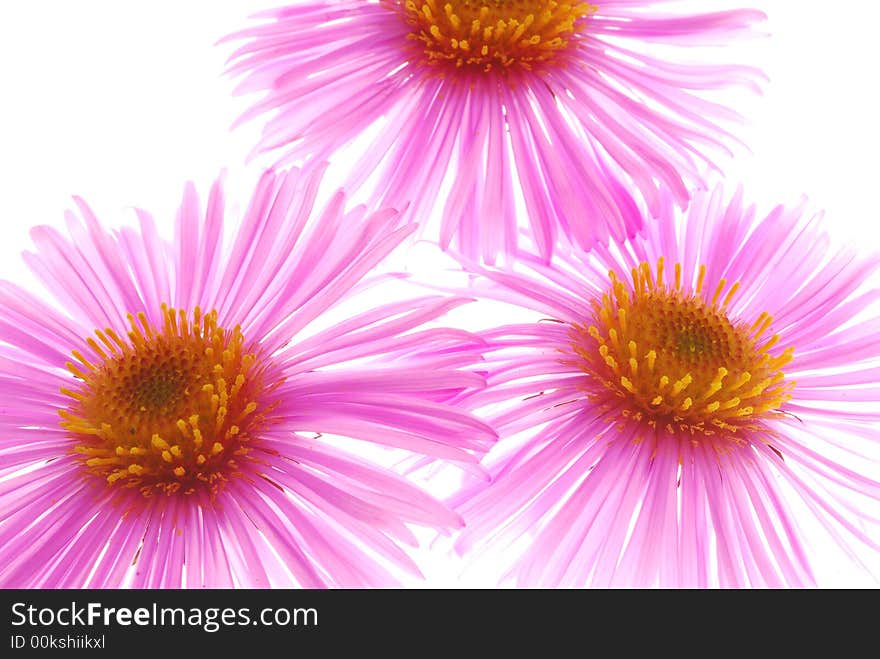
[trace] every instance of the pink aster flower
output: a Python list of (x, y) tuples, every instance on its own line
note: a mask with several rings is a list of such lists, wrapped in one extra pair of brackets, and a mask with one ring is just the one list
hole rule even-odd
[(672, 212), (648, 223), (643, 234), (625, 243), (587, 253), (574, 249), (558, 255), (553, 266), (531, 257), (518, 272), (478, 269), (485, 294), (540, 312), (546, 320), (489, 330), (488, 387), (472, 396), (473, 405), (486, 408), (502, 439), (487, 458), (492, 484), (473, 488), (459, 500), (466, 525), (459, 547), (508, 552), (519, 542), (525, 545), (508, 575), (524, 586), (694, 587), (807, 586), (817, 583), (810, 555), (822, 542), (845, 551), (847, 561), (859, 561), (858, 546), (879, 550), (877, 524), (880, 399), (880, 338), (876, 304), (880, 291), (862, 286), (879, 262), (830, 247), (815, 218), (803, 214), (803, 208), (778, 208), (757, 222), (754, 208), (744, 208), (740, 192), (726, 203), (720, 189), (696, 196), (685, 223)]
[(710, 63), (710, 49), (694, 50), (695, 46), (717, 46), (747, 33), (764, 14), (749, 9), (693, 14), (658, 6), (668, 3), (627, 0), (502, 2), (498, 1), (311, 0), (261, 14), (266, 22), (228, 37), (248, 40), (233, 53), (230, 73), (244, 77), (237, 91), (266, 93), (241, 119), (271, 114), (256, 152), (280, 149), (285, 162), (324, 160), (369, 131), (369, 139), (352, 166), (350, 186), (355, 189), (375, 174), (373, 193), (376, 202), (398, 208), (411, 201), (408, 218), (427, 218), (440, 198), (444, 199), (440, 239), (445, 248), (454, 238), (464, 254), (492, 262), (499, 253), (515, 251), (517, 243), (517, 206), (521, 196), (541, 256), (549, 256), (560, 231), (584, 248), (635, 234), (642, 217), (633, 211), (636, 201), (646, 201), (653, 214), (659, 213), (658, 190), (664, 183), (683, 207), (705, 164), (731, 141), (723, 125), (739, 117), (712, 97), (713, 90), (741, 85), (756, 89), (760, 74), (749, 67)]
[(342, 192), (333, 197), (319, 217), (310, 218), (320, 176), (294, 172), (264, 174), (231, 244), (223, 246), (224, 196), (220, 181), (213, 186), (203, 215), (193, 186), (186, 187), (173, 242), (163, 240), (149, 214), (138, 212), (139, 227), (106, 232), (85, 203), (76, 199), (80, 217), (68, 214), (68, 237), (46, 226), (32, 230), (37, 252), (25, 254), (26, 262), (56, 298), (53, 304), (6, 280), (0, 283), (0, 547), (0, 587), (102, 587), (365, 586), (391, 583), (399, 570), (419, 572), (401, 546), (415, 543), (410, 523), (443, 530), (459, 526), (458, 516), (406, 481), (320, 436), (326, 433), (456, 461), (471, 462), (494, 436), (489, 427), (445, 402), (457, 393), (482, 383), (481, 377), (457, 368), (470, 340), (465, 333), (423, 325), (462, 303), (462, 299), (435, 296), (388, 304), (312, 329), (326, 311), (371, 282), (362, 278), (412, 230), (398, 227), (392, 210), (367, 216), (362, 206), (346, 213)]

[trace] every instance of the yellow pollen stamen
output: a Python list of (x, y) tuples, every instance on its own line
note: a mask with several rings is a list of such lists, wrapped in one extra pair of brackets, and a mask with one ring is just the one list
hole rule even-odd
[(652, 350), (647, 353), (646, 358), (647, 363), (649, 371), (653, 372), (657, 357), (656, 351)]
[(729, 291), (722, 304), (722, 309), (726, 309), (738, 290), (740, 286), (740, 282), (735, 282), (731, 287)]
[(436, 66), (443, 65), (458, 69), (468, 69), (486, 73), (495, 71), (503, 73), (516, 69), (531, 70), (556, 62), (567, 49), (574, 47), (583, 36), (588, 19), (598, 8), (581, 0), (562, 2), (551, 0), (424, 0), (408, 0), (401, 3), (392, 3), (392, 9), (399, 11), (411, 30), (408, 37), (422, 62)]
[(695, 285), (684, 281), (682, 264), (675, 264), (673, 281), (666, 282), (666, 262), (660, 257), (654, 269), (646, 262), (631, 270), (631, 284), (624, 281), (614, 271), (609, 273), (610, 289), (594, 302), (595, 314), (591, 324), (572, 326), (572, 348), (578, 358), (577, 364), (604, 390), (613, 395), (608, 406), (619, 406), (622, 417), (647, 424), (652, 432), (687, 433), (689, 442), (700, 436), (713, 436), (741, 443), (743, 429), (757, 427), (764, 418), (776, 413), (789, 399), (794, 383), (787, 382), (781, 369), (793, 359), (793, 347), (774, 354), (780, 338), (777, 334), (763, 339), (774, 321), (764, 312), (752, 322), (741, 322), (728, 317), (727, 311), (739, 289), (739, 282), (728, 286), (726, 279), (719, 279), (714, 289), (707, 287), (709, 273), (704, 265), (697, 272)]
[(673, 385), (672, 394), (673, 396), (677, 396), (693, 382), (693, 379), (690, 373), (687, 373), (683, 378), (679, 380)]
[(264, 366), (257, 367), (257, 355), (247, 351), (240, 328), (229, 331), (217, 325), (217, 312), (205, 314), (197, 307), (190, 318), (185, 311), (163, 307), (163, 322), (159, 328), (150, 324), (145, 313), (129, 314), (128, 343), (111, 329), (97, 330), (98, 341), (88, 338), (85, 342), (92, 352), (88, 355), (72, 350), (75, 361), (67, 369), (81, 381), (78, 387), (65, 387), (60, 390), (72, 400), (67, 410), (60, 410), (61, 424), (76, 442), (74, 451), (82, 456), (84, 468), (105, 480), (109, 485), (136, 488), (146, 496), (155, 493), (193, 493), (204, 487), (212, 495), (240, 469), (231, 456), (248, 455), (247, 445), (266, 422), (266, 414), (274, 405), (260, 405), (255, 401), (263, 390)]
[(151, 440), (151, 445), (155, 448), (159, 450), (163, 450), (167, 449), (171, 446), (157, 434), (153, 434)]
[(717, 285), (715, 293), (712, 299), (711, 304), (713, 307), (717, 306), (717, 303), (726, 286), (726, 280), (722, 278)]

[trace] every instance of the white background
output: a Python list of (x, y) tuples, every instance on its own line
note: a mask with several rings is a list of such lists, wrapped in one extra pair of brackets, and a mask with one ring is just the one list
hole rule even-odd
[[(216, 39), (245, 25), (247, 15), (277, 2), (187, 0), (144, 2), (113, 0), (44, 0), (33, 2), (4, 0), (0, 5), (0, 278), (31, 282), (18, 254), (31, 246), (26, 232), (34, 224), (62, 225), (62, 211), (71, 206), (70, 194), (83, 195), (106, 224), (115, 225), (133, 220), (132, 205), (147, 208), (170, 227), (183, 182), (191, 178), (205, 191), (220, 168), (227, 167), (236, 188), (245, 191), (268, 160), (242, 166), (258, 132), (259, 121), (230, 134), (228, 127), (250, 100), (231, 98), (233, 83), (221, 75), (229, 47), (214, 47)], [(735, 105), (751, 119), (738, 133), (753, 150), (723, 164), (728, 180), (745, 183), (748, 194), (767, 210), (772, 203), (793, 201), (808, 193), (815, 208), (826, 208), (828, 230), (834, 240), (859, 244), (865, 249), (877, 249), (880, 223), (880, 143), (878, 79), (880, 8), (866, 0), (751, 0), (771, 17), (764, 27), (773, 36), (731, 49), (730, 59), (757, 59), (771, 79), (763, 98), (739, 97)], [(428, 585), (438, 587), (487, 583), (473, 573), (460, 580), (461, 565), (448, 558), (424, 555)], [(827, 585), (864, 585), (863, 581), (838, 564), (819, 565)], [(689, 4), (702, 11), (714, 3), (702, 0)]]

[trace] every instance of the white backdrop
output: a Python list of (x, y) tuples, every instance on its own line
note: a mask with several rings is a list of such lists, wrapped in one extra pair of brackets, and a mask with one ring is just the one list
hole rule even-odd
[[(230, 134), (228, 127), (249, 101), (230, 97), (233, 82), (221, 76), (229, 47), (214, 47), (216, 39), (243, 26), (250, 13), (279, 3), (232, 0), (169, 0), (151, 3), (119, 0), (48, 0), (25, 2), (0, 2), (0, 278), (32, 282), (18, 255), (30, 246), (28, 228), (43, 223), (60, 226), (72, 193), (85, 197), (105, 223), (116, 225), (133, 220), (132, 205), (147, 208), (170, 227), (184, 180), (192, 179), (205, 191), (220, 168), (228, 168), (234, 187), (230, 195), (241, 200), (265, 161), (242, 165), (257, 136), (259, 121)], [(877, 64), (880, 60), (880, 7), (865, 0), (753, 0), (742, 5), (760, 7), (771, 16), (765, 27), (773, 37), (740, 45), (742, 58), (757, 59), (771, 79), (763, 98), (738, 97), (735, 104), (751, 121), (739, 132), (752, 151), (724, 164), (728, 181), (745, 183), (747, 194), (766, 208), (778, 202), (792, 202), (807, 193), (815, 207), (827, 210), (827, 227), (833, 239), (872, 249), (880, 248), (880, 208), (876, 196), (880, 181), (880, 97), (877, 85)], [(462, 564), (444, 555), (426, 553), (418, 558), (425, 567), (428, 586), (485, 585), (492, 581), (478, 570), (461, 576)], [(869, 585), (845, 566), (826, 561), (818, 570), (828, 585)], [(716, 3), (700, 0), (689, 3), (701, 11)], [(484, 324), (479, 308), (468, 311), (475, 323)], [(868, 556), (879, 570), (880, 560)], [(734, 48), (729, 57), (741, 57)]]

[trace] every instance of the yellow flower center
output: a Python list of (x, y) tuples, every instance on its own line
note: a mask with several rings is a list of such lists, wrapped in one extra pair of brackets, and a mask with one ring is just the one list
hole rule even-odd
[(611, 289), (596, 304), (596, 324), (588, 326), (574, 325), (572, 347), (580, 358), (580, 366), (622, 402), (626, 416), (672, 433), (681, 431), (693, 435), (718, 435), (739, 442), (742, 430), (775, 413), (788, 400), (794, 384), (786, 382), (782, 368), (793, 359), (793, 347), (775, 355), (770, 353), (780, 337), (763, 338), (773, 320), (764, 312), (752, 323), (734, 322), (727, 315), (727, 309), (740, 284), (729, 286), (722, 278), (709, 302), (703, 295), (706, 266), (700, 268), (696, 293), (687, 295), (681, 288), (681, 265), (676, 265), (673, 283), (664, 281), (664, 260), (660, 258), (655, 273), (646, 262), (632, 271), (632, 288), (611, 271)]
[(422, 2), (408, 1), (404, 3), (405, 18), (412, 29), (409, 38), (419, 43), (429, 64), (449, 63), (459, 68), (468, 67), (484, 71), (508, 71), (515, 67), (530, 70), (555, 60), (582, 31), (588, 16), (596, 11), (596, 7), (584, 1), (560, 2), (549, 0), (459, 0), (444, 3), (436, 0)]
[(197, 306), (190, 320), (185, 312), (163, 307), (164, 325), (161, 330), (151, 326), (143, 313), (128, 316), (131, 327), (126, 341), (111, 329), (96, 330), (96, 338), (86, 340), (102, 362), (93, 364), (78, 351), (72, 352), (77, 363), (67, 363), (67, 369), (83, 383), (75, 389), (61, 389), (73, 401), (67, 410), (61, 410), (62, 426), (72, 434), (87, 470), (118, 486), (137, 487), (146, 497), (156, 492), (189, 494), (205, 488), (213, 495), (240, 468), (236, 461), (247, 454), (255, 431), (264, 425), (267, 409), (258, 409), (257, 397), (265, 390), (263, 383), (264, 366), (259, 366), (256, 353), (246, 352), (243, 335), (238, 327), (229, 332), (218, 326), (216, 311), (203, 316)]

